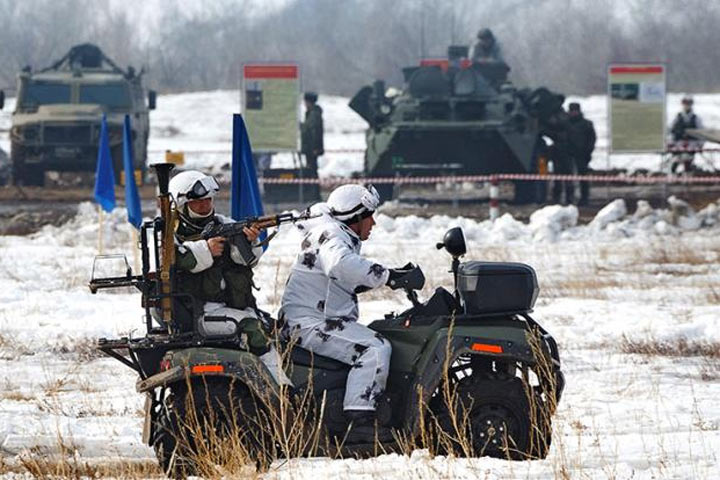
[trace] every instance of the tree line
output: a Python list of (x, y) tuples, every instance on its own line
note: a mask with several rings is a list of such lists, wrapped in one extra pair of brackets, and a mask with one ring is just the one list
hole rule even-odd
[(668, 63), (668, 86), (671, 91), (708, 92), (720, 89), (720, 77), (714, 74), (720, 60), (720, 2), (660, 0), (511, 0), (479, 2), (475, 0), (290, 0), (267, 12), (261, 0), (207, 0), (199, 4), (174, 0), (155, 3), (155, 10), (133, 11), (137, 3), (112, 0), (0, 0), (0, 87), (12, 87), (16, 73), (27, 64), (38, 70), (62, 56), (74, 43), (94, 42), (121, 65), (146, 66), (152, 87), (164, 92), (238, 88), (241, 64), (252, 61), (295, 61), (301, 64), (303, 88), (329, 94), (351, 95), (361, 86), (381, 77), (396, 87), (402, 84), (401, 67), (415, 65), (422, 56), (444, 56), (449, 43), (471, 44), (479, 27), (492, 28), (512, 69), (511, 78), (519, 86), (545, 86), (569, 94), (603, 93), (606, 88), (606, 69), (609, 62), (655, 61)]

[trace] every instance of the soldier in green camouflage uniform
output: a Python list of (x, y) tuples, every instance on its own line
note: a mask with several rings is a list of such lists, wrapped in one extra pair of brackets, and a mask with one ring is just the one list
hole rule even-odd
[[(259, 231), (256, 227), (245, 227), (244, 232), (253, 247), (253, 259), (248, 263), (244, 260), (235, 246), (229, 244), (224, 237), (216, 237), (205, 240), (200, 235), (205, 227), (212, 222), (227, 223), (233, 220), (215, 213), (213, 199), (219, 188), (214, 178), (195, 171), (184, 171), (172, 178), (169, 187), (177, 208), (179, 220), (176, 230), (176, 293), (187, 294), (178, 304), (193, 313), (193, 304), (201, 305), (203, 316), (197, 322), (198, 332), (207, 338), (220, 338), (237, 335), (246, 340), (248, 349), (262, 360), (280, 383), (287, 380), (279, 367), (278, 356), (269, 339), (266, 326), (259, 315), (253, 293), (253, 268), (264, 251), (258, 241)], [(196, 321), (190, 314), (190, 321)]]

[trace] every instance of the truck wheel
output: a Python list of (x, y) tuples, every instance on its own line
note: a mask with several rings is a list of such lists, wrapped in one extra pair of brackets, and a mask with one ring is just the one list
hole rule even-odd
[[(530, 402), (521, 379), (517, 378), (502, 380), (478, 380), (471, 377), (459, 381), (458, 389), (458, 405), (456, 409), (458, 421), (454, 422), (450, 419), (446, 409), (444, 414), (439, 415), (439, 427), (452, 438), (460, 438), (460, 441), (453, 441), (449, 448), (442, 448), (443, 451), (451, 451), (459, 456), (488, 456), (497, 458), (517, 460), (545, 458), (549, 450), (551, 438), (551, 427), (549, 415), (544, 408), (544, 404), (538, 396)], [(462, 432), (455, 432), (458, 423)]]
[(241, 454), (243, 459), (264, 466), (269, 452), (262, 447), (262, 438), (268, 434), (258, 427), (257, 408), (254, 400), (246, 386), (223, 378), (199, 378), (193, 380), (189, 386), (183, 383), (175, 386), (156, 419), (155, 433), (152, 444), (160, 465), (170, 478), (182, 478), (192, 475), (200, 475), (213, 465), (230, 461), (235, 462)]
[(37, 165), (31, 168), (26, 165), (25, 161), (26, 153), (24, 147), (15, 143), (11, 143), (11, 150), (12, 176), (14, 185), (35, 186), (44, 186), (45, 178), (45, 173), (42, 165)]

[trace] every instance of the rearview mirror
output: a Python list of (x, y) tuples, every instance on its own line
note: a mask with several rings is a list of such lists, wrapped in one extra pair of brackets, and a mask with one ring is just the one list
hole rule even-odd
[(149, 90), (148, 93), (148, 107), (151, 111), (152, 110), (156, 109), (156, 101), (157, 92), (153, 90)]
[(445, 248), (452, 257), (455, 258), (462, 256), (466, 253), (466, 245), (463, 232), (460, 227), (456, 227), (447, 231), (443, 239), (443, 242), (436, 245), (437, 249)]

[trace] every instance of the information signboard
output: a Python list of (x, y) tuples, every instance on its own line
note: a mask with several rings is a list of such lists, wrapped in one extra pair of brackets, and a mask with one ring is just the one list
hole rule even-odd
[(265, 152), (298, 151), (298, 102), (300, 89), (298, 64), (256, 64), (243, 65), (243, 90), (242, 112), (254, 151)]
[(630, 153), (663, 151), (665, 147), (666, 128), (665, 124), (666, 68), (661, 64), (611, 64), (608, 68), (608, 127), (611, 153)]

